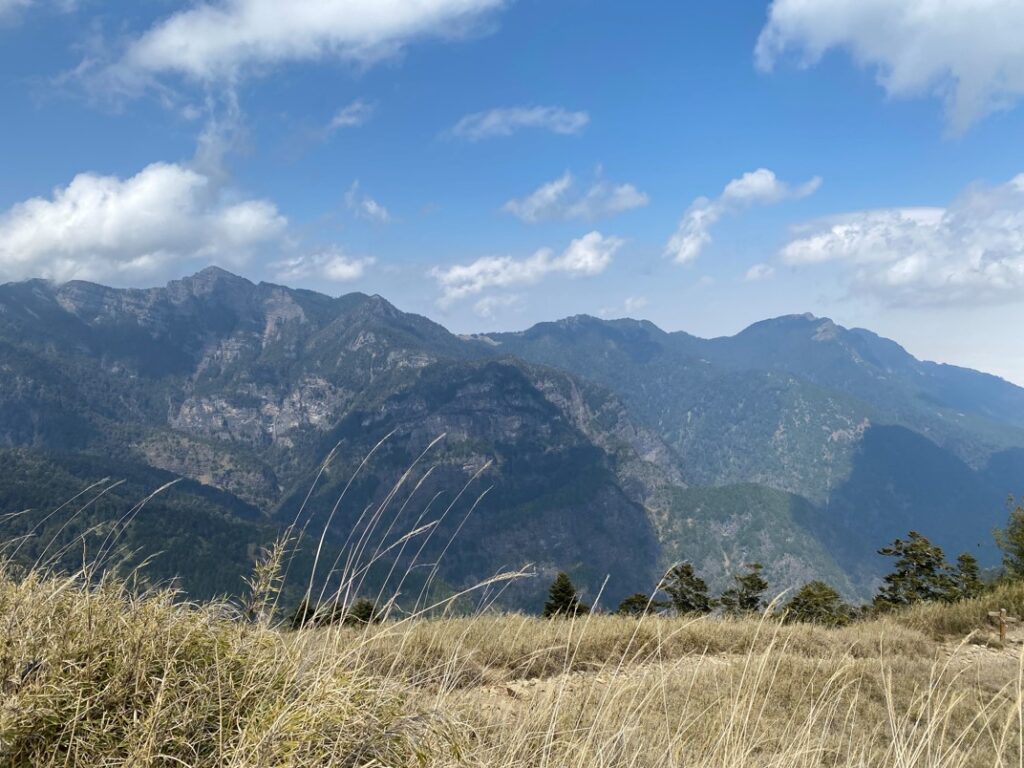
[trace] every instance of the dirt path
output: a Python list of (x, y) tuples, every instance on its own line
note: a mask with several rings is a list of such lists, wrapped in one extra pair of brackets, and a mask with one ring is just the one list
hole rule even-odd
[(968, 677), (981, 686), (993, 693), (1009, 688), (1013, 689), (1021, 679), (1021, 670), (1024, 663), (1024, 631), (1018, 630), (1008, 633), (1006, 641), (1002, 644), (994, 632), (983, 630), (977, 634), (959, 642), (945, 642), (940, 647), (940, 660), (947, 664), (950, 671), (956, 674)]

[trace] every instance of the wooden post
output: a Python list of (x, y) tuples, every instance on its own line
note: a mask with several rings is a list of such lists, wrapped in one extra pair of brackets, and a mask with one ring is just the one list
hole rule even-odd
[(990, 611), (987, 616), (997, 624), (999, 633), (999, 639), (1003, 644), (1006, 640), (1007, 630), (1007, 626), (1012, 623), (1016, 623), (1020, 620), (1016, 617), (1008, 617), (1006, 608), (1002, 608), (998, 611)]

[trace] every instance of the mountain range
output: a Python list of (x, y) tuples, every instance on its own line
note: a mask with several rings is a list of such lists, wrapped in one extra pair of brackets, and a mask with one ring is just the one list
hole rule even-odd
[[(116, 289), (79, 281), (60, 284), (37, 280), (0, 285), (0, 536), (16, 561), (54, 560), (69, 568), (98, 553), (122, 570), (142, 564), (142, 577), (155, 582), (175, 579), (194, 598), (240, 593), (259, 548), (285, 532), (304, 532), (291, 580), (298, 585), (309, 579), (321, 531), (324, 555), (313, 578), (330, 578), (332, 564), (354, 548), (377, 556), (363, 583), (385, 590), (394, 571), (411, 574), (401, 589), (462, 590), (501, 571), (530, 565), (537, 575), (507, 584), (495, 599), (510, 606), (536, 610), (552, 574), (566, 569), (589, 595), (607, 602), (650, 588), (669, 563), (690, 559), (714, 588), (721, 588), (743, 563), (761, 560), (776, 591), (822, 577), (853, 599), (870, 594), (883, 567), (875, 550), (910, 529), (920, 530), (953, 554), (971, 550), (986, 565), (997, 561), (989, 531), (1005, 519), (1004, 499), (1024, 485), (1024, 389), (977, 371), (917, 360), (893, 341), (809, 315), (791, 315), (755, 324), (735, 336), (711, 339), (664, 331), (646, 321), (574, 317), (516, 332), (458, 336), (426, 318), (400, 311), (379, 296), (322, 294), (245, 280), (215, 267), (157, 289)], [(137, 503), (172, 481), (141, 508)]]

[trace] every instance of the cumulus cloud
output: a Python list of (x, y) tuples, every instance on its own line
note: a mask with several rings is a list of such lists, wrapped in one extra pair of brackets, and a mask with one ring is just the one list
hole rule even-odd
[(771, 279), (775, 275), (775, 271), (773, 267), (767, 264), (760, 263), (750, 267), (745, 274), (744, 279), (748, 282), (759, 282)]
[(624, 241), (616, 237), (607, 237), (595, 231), (573, 241), (562, 253), (557, 255), (550, 249), (541, 249), (526, 259), (517, 259), (507, 256), (495, 256), (483, 257), (467, 265), (458, 265), (447, 268), (434, 268), (430, 274), (437, 282), (442, 292), (440, 304), (444, 306), (492, 288), (505, 288), (535, 284), (551, 274), (560, 274), (572, 277), (593, 276), (601, 273), (607, 268)]
[(128, 179), (87, 173), (79, 174), (65, 187), (55, 189), (49, 198), (37, 197), (19, 203), (0, 215), (0, 277), (9, 280), (42, 277), (59, 281), (87, 279), (117, 282), (158, 275), (186, 260), (213, 260), (240, 264), (258, 247), (281, 239), (288, 223), (269, 200), (232, 200), (211, 177), (198, 171), (175, 164), (155, 163)]
[(324, 280), (332, 282), (349, 282), (362, 278), (367, 269), (375, 263), (375, 259), (369, 257), (357, 258), (350, 257), (337, 247), (317, 253), (299, 256), (275, 262), (270, 265), (275, 271), (276, 278), (283, 281), (303, 281), (311, 279)]
[(774, 204), (787, 200), (798, 199), (813, 194), (820, 186), (821, 180), (818, 176), (795, 186), (779, 180), (771, 170), (760, 168), (729, 182), (715, 200), (704, 197), (697, 198), (686, 211), (674, 233), (666, 245), (665, 254), (678, 263), (685, 264), (695, 260), (707, 244), (711, 242), (711, 228), (725, 215), (756, 204)]
[(0, 24), (6, 24), (20, 19), (20, 12), (30, 8), (42, 6), (52, 8), (59, 12), (69, 13), (76, 9), (79, 0), (0, 0)]
[(510, 136), (523, 129), (540, 129), (563, 135), (574, 135), (580, 133), (590, 121), (588, 113), (581, 111), (571, 111), (555, 106), (534, 106), (532, 107), (513, 107), (499, 108), (467, 115), (460, 119), (451, 130), (451, 134), (457, 137), (475, 141), (487, 138)]
[(649, 300), (643, 296), (630, 296), (625, 299), (621, 305), (613, 307), (603, 307), (596, 312), (599, 317), (607, 319), (627, 317), (633, 317), (649, 305)]
[(648, 307), (649, 301), (646, 297), (640, 296), (630, 296), (632, 297), (627, 297), (624, 303), (624, 307), (627, 313), (633, 313)]
[(566, 220), (579, 219), (591, 221), (612, 216), (629, 210), (647, 205), (649, 197), (631, 184), (614, 184), (599, 178), (584, 192), (576, 193), (574, 177), (567, 171), (562, 177), (542, 185), (525, 198), (509, 200), (502, 209), (528, 223), (535, 223), (548, 220)]
[(518, 307), (522, 304), (521, 296), (512, 294), (514, 295), (503, 295), (487, 296), (479, 300), (474, 304), (473, 309), (475, 314), (484, 319), (493, 319), (500, 310)]
[(998, 186), (973, 185), (946, 208), (898, 208), (855, 212), (804, 225), (781, 251), (782, 260), (792, 265), (840, 264), (847, 272), (854, 287), (896, 305), (933, 304), (980, 304), (1019, 301), (1024, 297), (1024, 173)]
[(342, 128), (357, 127), (365, 124), (372, 116), (375, 108), (373, 104), (368, 103), (361, 99), (358, 99), (336, 112), (328, 126), (328, 131), (332, 132)]
[(193, 4), (161, 21), (131, 43), (116, 69), (126, 78), (174, 72), (201, 81), (232, 80), (258, 69), (291, 62), (336, 59), (368, 64), (398, 53), (407, 42), (422, 37), (451, 37), (464, 33), (489, 12), (503, 7), (505, 0), (319, 0), (315, 2), (281, 2), (277, 0), (223, 0)]
[(33, 0), (0, 0), (0, 21), (20, 10), (26, 8), (32, 4)]
[(345, 198), (346, 207), (357, 217), (377, 223), (387, 223), (391, 221), (391, 216), (388, 210), (373, 198), (361, 191), (360, 182), (356, 179), (347, 192)]
[(934, 94), (944, 99), (952, 131), (963, 132), (977, 119), (1016, 103), (1024, 93), (1024, 47), (1020, 42), (1020, 30), (1024, 28), (1024, 4), (1017, 0), (831, 0), (774, 0), (755, 49), (755, 61), (762, 70), (771, 70), (787, 50), (799, 51), (804, 65), (813, 65), (831, 48), (845, 48), (858, 63), (876, 70), (879, 83), (891, 97), (907, 97)]

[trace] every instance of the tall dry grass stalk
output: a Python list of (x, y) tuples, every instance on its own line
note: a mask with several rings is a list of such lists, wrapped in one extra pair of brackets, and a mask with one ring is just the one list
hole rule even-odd
[[(486, 466), (432, 519), (438, 497), (418, 498), (432, 467), (413, 481), (435, 440), (377, 505), (363, 510), (335, 562), (326, 566), (326, 531), (313, 538), (313, 569), (304, 590), (311, 617), (343, 619), (352, 600), (367, 591), (370, 568), (384, 562), (388, 577), (375, 593), (386, 606), (384, 622), (356, 627), (339, 624), (288, 631), (275, 622), (282, 583), (308, 531), (305, 503), (286, 533), (256, 564), (245, 603), (195, 605), (169, 590), (140, 593), (102, 571), (140, 505), (103, 533), (99, 561), (72, 575), (57, 574), (44, 561), (22, 574), (0, 563), (0, 766), (228, 766), (232, 767), (423, 766), (567, 767), (690, 766), (697, 768), (867, 766), (910, 768), (1022, 767), (1024, 759), (1024, 667), (1019, 652), (948, 641), (978, 629), (993, 602), (1024, 604), (1024, 586), (1006, 587), (996, 595), (953, 606), (929, 606), (840, 629), (781, 624), (771, 615), (746, 619), (590, 616), (551, 620), (486, 610), (462, 619), (444, 615), (463, 594), (431, 598), (438, 562), (427, 563), (430, 575), (400, 611), (397, 599), (431, 539), (464, 495), (470, 500), (454, 525), (456, 534), (484, 494), (469, 491)], [(492, 597), (521, 573), (500, 574), (468, 593)], [(104, 481), (86, 493), (86, 505), (111, 487)], [(328, 516), (333, 520), (346, 500), (344, 490)]]
[(593, 617), (551, 621), (516, 615), (484, 615), (473, 618), (407, 618), (361, 628), (335, 627), (287, 632), (249, 621), (237, 608), (183, 603), (171, 592), (137, 595), (112, 580), (34, 575), (15, 578), (0, 572), (0, 764), (14, 766), (684, 766), (727, 768), (743, 766), (897, 766), (901, 768), (1020, 767), (1023, 741), (1024, 671), (1012, 652), (965, 646), (958, 651), (889, 619), (836, 630), (780, 625), (770, 618), (742, 620)]

